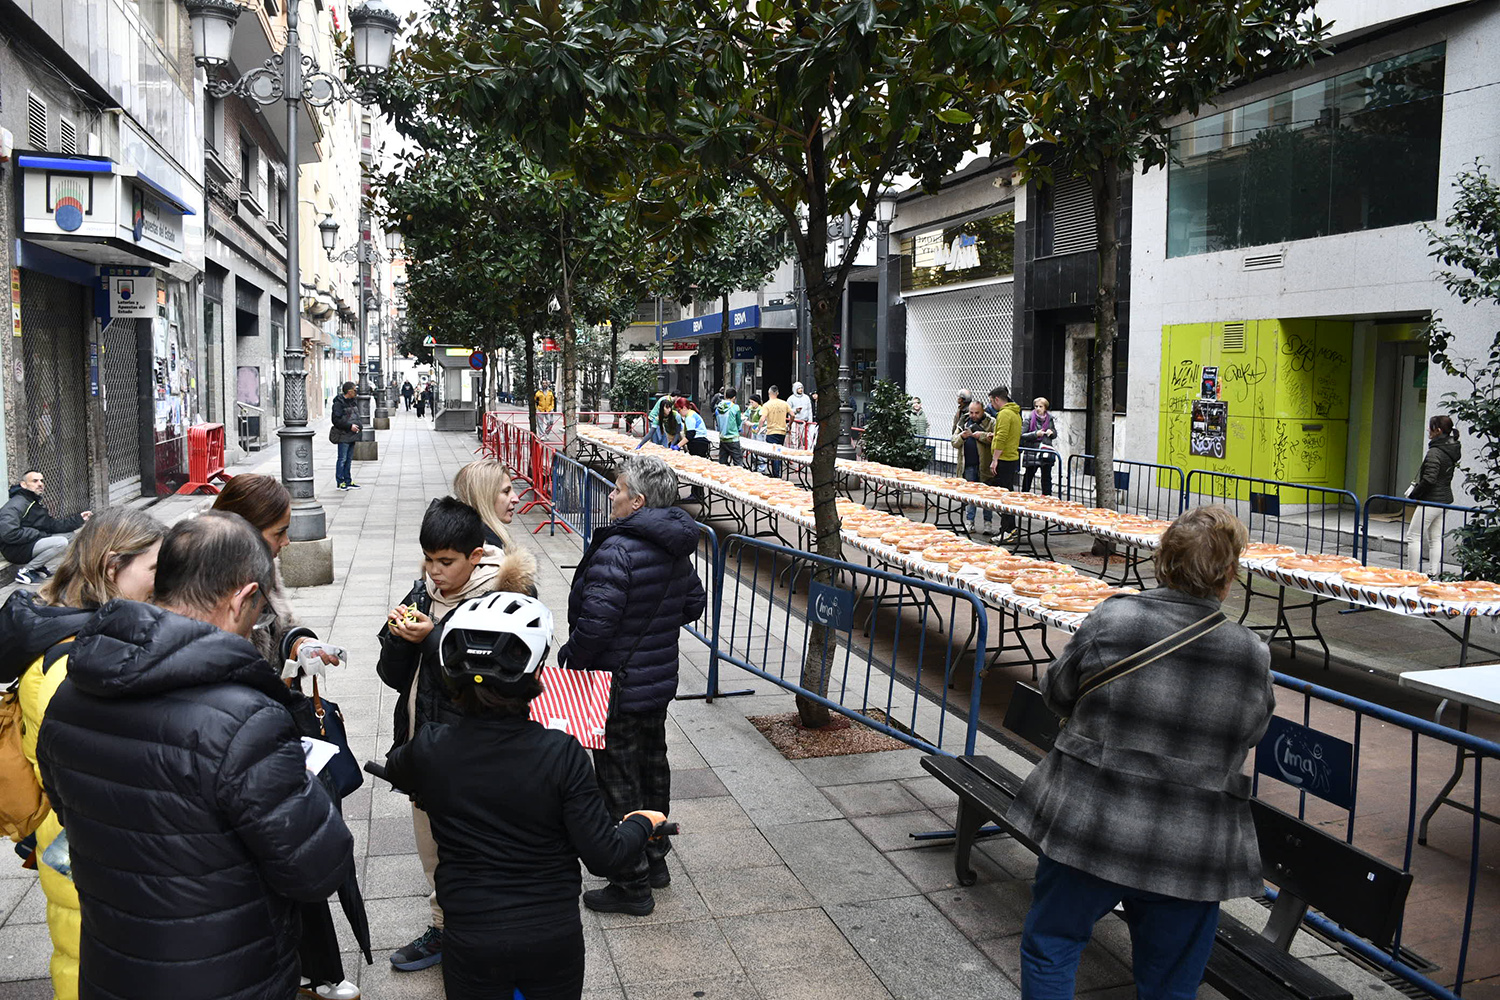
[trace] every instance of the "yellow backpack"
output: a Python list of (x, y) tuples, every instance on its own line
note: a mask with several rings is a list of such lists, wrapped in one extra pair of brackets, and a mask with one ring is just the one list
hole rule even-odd
[[(18, 690), (19, 680), (0, 695), (0, 831), (18, 843), (34, 832), (50, 810), (50, 805), (37, 780), (35, 769), (23, 750), (23, 717)], [(45, 672), (65, 652), (73, 640), (69, 639), (55, 645), (44, 655), (40, 668)]]

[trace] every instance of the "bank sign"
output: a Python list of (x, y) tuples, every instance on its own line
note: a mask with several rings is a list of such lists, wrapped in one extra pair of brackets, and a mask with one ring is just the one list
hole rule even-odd
[(1353, 809), (1353, 746), (1347, 742), (1302, 725), (1274, 716), (1266, 733), (1256, 749), (1255, 772), (1281, 781), (1342, 808)]
[[(668, 342), (716, 335), (721, 332), (724, 318), (721, 310), (706, 315), (689, 318), (658, 326), (658, 340)], [(729, 332), (755, 329), (761, 325), (760, 306), (754, 305), (729, 310)]]
[(28, 239), (47, 242), (59, 251), (95, 264), (171, 264), (182, 260), (185, 246), (183, 216), (194, 211), (177, 196), (146, 176), (106, 158), (23, 153), (16, 158), (22, 174), (22, 233)]

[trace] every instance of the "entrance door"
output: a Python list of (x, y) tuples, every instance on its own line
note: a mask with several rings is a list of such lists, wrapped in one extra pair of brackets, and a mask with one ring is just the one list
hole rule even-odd
[(1409, 340), (1381, 341), (1377, 347), (1370, 439), (1370, 467), (1367, 494), (1400, 496), (1415, 476), (1424, 457), (1426, 440), (1428, 359), (1425, 347), (1421, 342)]
[(114, 319), (102, 327), (102, 371), (105, 440), (110, 488), (110, 502), (115, 503), (141, 496), (140, 429), (140, 403), (137, 340), (137, 319)]
[(93, 507), (86, 413), (87, 387), (85, 343), (92, 321), (88, 307), (89, 289), (49, 275), (23, 269), (21, 286), (23, 382), (20, 387), (24, 400), (26, 418), (24, 467), (14, 477), (33, 468), (42, 472), (46, 483), (46, 505), (56, 514), (69, 514)]

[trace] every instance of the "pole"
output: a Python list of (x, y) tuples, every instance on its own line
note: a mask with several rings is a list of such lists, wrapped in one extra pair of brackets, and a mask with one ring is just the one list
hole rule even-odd
[(876, 327), (877, 365), (877, 380), (890, 380), (889, 309), (889, 248), (891, 223), (877, 221), (877, 265), (878, 269)]
[(283, 552), (281, 563), (283, 581), (290, 586), (312, 586), (332, 583), (332, 548), (326, 537), (326, 514), (315, 498), (312, 441), (314, 433), (308, 426), (305, 355), (302, 349), (301, 322), (299, 207), (298, 119), (303, 93), (298, 35), (298, 0), (292, 0), (287, 9), (287, 43), (283, 53), (285, 72), (285, 96), (288, 117), (286, 162), (293, 209), (288, 212), (287, 265), (287, 300), (291, 309), (294, 329), (288, 338), (284, 355), (283, 427), (279, 429), (282, 479), (292, 498), (288, 536), (292, 543)]
[(662, 323), (662, 298), (658, 295), (655, 302), (656, 310), (656, 326), (655, 331), (657, 340), (658, 356), (658, 372), (657, 376), (658, 390), (658, 395), (665, 395), (668, 391), (668, 377), (664, 359), (664, 353)]
[(839, 353), (839, 363), (837, 379), (840, 399), (839, 416), (839, 434), (836, 451), (836, 458), (853, 460), (857, 457), (852, 442), (852, 432), (854, 409), (851, 398), (851, 374), (848, 364), (851, 342), (850, 300), (851, 296), (849, 283), (846, 279), (842, 293)]

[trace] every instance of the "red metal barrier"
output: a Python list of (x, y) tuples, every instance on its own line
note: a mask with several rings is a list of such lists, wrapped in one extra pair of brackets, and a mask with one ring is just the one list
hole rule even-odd
[(220, 493), (220, 486), (214, 481), (225, 482), (230, 478), (225, 470), (225, 437), (223, 424), (201, 423), (188, 428), (187, 435), (189, 472), (188, 481), (177, 490), (177, 494), (192, 494), (201, 489), (206, 489), (215, 494)]
[(551, 478), (552, 455), (560, 449), (556, 444), (542, 441), (525, 426), (503, 418), (511, 414), (494, 411), (485, 413), (481, 449), (488, 457), (498, 459), (509, 468), (513, 478), (521, 488), (517, 497), (524, 502), (519, 513), (525, 513), (538, 506), (546, 509), (549, 517), (534, 529), (534, 534), (549, 526), (561, 526), (570, 534), (573, 529), (555, 515), (552, 504), (552, 485)]

